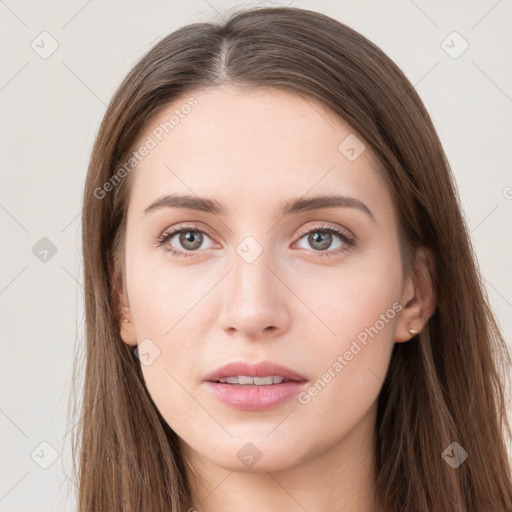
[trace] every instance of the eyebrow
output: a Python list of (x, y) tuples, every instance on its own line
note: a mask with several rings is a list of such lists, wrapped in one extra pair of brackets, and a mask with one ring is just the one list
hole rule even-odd
[[(281, 216), (286, 216), (291, 214), (295, 214), (307, 211), (329, 208), (356, 208), (368, 215), (376, 223), (374, 215), (368, 207), (358, 199), (351, 197), (339, 195), (324, 195), (310, 198), (303, 198), (291, 199), (283, 204), (280, 212)], [(148, 214), (156, 210), (166, 207), (186, 209), (221, 215), (226, 215), (230, 212), (225, 205), (214, 199), (205, 198), (189, 195), (182, 195), (172, 194), (160, 197), (145, 209), (143, 213)]]

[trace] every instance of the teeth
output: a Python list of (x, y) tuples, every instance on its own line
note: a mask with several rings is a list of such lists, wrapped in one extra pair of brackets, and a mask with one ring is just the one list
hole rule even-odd
[(219, 382), (223, 383), (245, 385), (266, 385), (279, 384), (285, 380), (283, 377), (277, 376), (257, 377), (245, 376), (232, 376), (228, 377), (219, 379)]

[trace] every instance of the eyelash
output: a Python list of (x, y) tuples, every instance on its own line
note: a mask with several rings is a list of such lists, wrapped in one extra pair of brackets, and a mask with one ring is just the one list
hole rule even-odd
[[(348, 251), (355, 245), (355, 239), (343, 230), (326, 225), (320, 225), (301, 233), (298, 239), (298, 242), (300, 240), (310, 233), (319, 232), (327, 232), (335, 235), (339, 237), (345, 245), (344, 248), (333, 251), (311, 251), (316, 253), (316, 257), (322, 258), (335, 256)], [(189, 226), (185, 225), (167, 232), (164, 232), (158, 239), (158, 245), (162, 247), (165, 252), (171, 254), (176, 257), (185, 258), (194, 256), (197, 251), (179, 251), (165, 244), (177, 234), (188, 231), (199, 232), (211, 237), (209, 232), (192, 225)]]

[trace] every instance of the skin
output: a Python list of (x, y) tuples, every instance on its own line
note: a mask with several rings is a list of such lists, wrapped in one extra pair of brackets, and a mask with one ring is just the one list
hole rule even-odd
[[(395, 343), (411, 340), (410, 328), (420, 331), (436, 307), (431, 280), (426, 269), (430, 253), (420, 247), (420, 279), (404, 278), (399, 252), (396, 215), (392, 200), (378, 173), (377, 164), (368, 146), (355, 161), (349, 161), (337, 147), (353, 131), (344, 121), (313, 100), (294, 93), (271, 89), (240, 90), (230, 85), (193, 92), (198, 104), (134, 169), (127, 222), (123, 292), (118, 305), (129, 321), (119, 324), (122, 340), (133, 347), (148, 337), (161, 353), (149, 366), (141, 365), (148, 390), (165, 420), (179, 436), (194, 497), (190, 506), (200, 511), (255, 510), (374, 512), (374, 437), (377, 400)], [(243, 358), (252, 361), (271, 360), (292, 368), (315, 383), (364, 329), (370, 327), (397, 302), (403, 307), (307, 405), (295, 399), (263, 412), (241, 411), (223, 405), (202, 385), (202, 376), (226, 363)], [(280, 217), (280, 206), (289, 199), (336, 193), (354, 197), (369, 207), (375, 219), (355, 208), (327, 208)], [(159, 197), (173, 192), (217, 199), (228, 206), (227, 216), (167, 207), (144, 215), (144, 210)], [(176, 235), (167, 245), (192, 256), (182, 259), (164, 251), (157, 241), (162, 234), (185, 223), (210, 230), (199, 249), (192, 249)], [(325, 224), (346, 229), (357, 238), (355, 246), (334, 255), (346, 243), (333, 234), (328, 258), (319, 258), (319, 245), (306, 236)], [(235, 251), (246, 236), (252, 236), (262, 248), (262, 254), (250, 264)], [(190, 93), (172, 104), (153, 119), (139, 139), (138, 145), (190, 97)], [(250, 469), (236, 455), (250, 441), (263, 455)]]

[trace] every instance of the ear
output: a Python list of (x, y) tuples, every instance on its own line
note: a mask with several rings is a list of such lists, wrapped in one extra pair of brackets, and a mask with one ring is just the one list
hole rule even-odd
[(133, 346), (137, 346), (137, 338), (128, 300), (126, 291), (121, 283), (122, 279), (119, 275), (115, 280), (113, 292), (113, 301), (115, 313), (121, 338), (124, 343)]
[(429, 319), (434, 313), (437, 306), (437, 298), (434, 284), (435, 282), (435, 261), (431, 250), (422, 246), (417, 249), (416, 257), (417, 265), (415, 271), (409, 276), (405, 285), (400, 303), (403, 305), (403, 309), (399, 313), (397, 325), (395, 331), (395, 341), (398, 343), (408, 341), (416, 335), (409, 331), (410, 328), (419, 333), (422, 330)]

